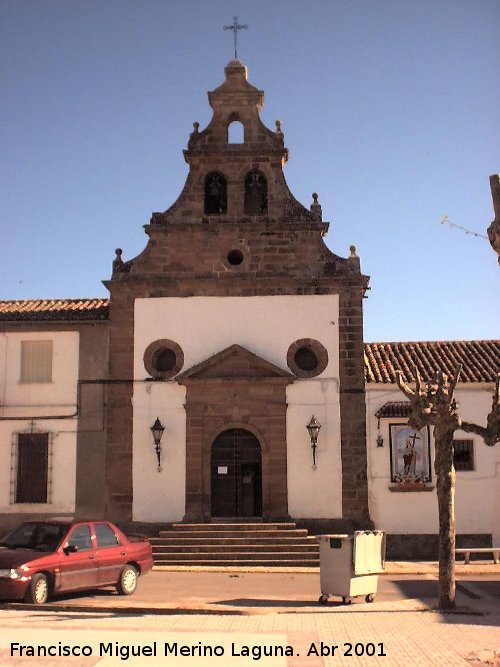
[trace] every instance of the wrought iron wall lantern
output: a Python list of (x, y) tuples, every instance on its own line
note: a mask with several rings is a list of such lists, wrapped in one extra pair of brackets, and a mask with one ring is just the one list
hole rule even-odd
[(154, 423), (150, 429), (152, 433), (154, 442), (154, 446), (158, 464), (157, 468), (158, 472), (162, 472), (161, 461), (161, 451), (162, 453), (161, 439), (165, 428), (157, 417)]
[(319, 432), (321, 428), (321, 424), (317, 420), (313, 414), (310, 421), (306, 427), (309, 433), (310, 438), (311, 442), (311, 446), (313, 455), (313, 468), (316, 468), (316, 450)]
[(380, 416), (378, 419), (378, 435), (377, 433), (376, 441), (377, 447), (383, 447), (384, 443), (384, 439), (381, 433), (380, 432)]

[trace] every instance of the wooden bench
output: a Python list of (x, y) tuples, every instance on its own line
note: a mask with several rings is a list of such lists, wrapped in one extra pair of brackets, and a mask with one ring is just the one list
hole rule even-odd
[(455, 548), (455, 554), (464, 554), (465, 558), (464, 564), (470, 564), (470, 553), (489, 554), (493, 554), (493, 559), (495, 564), (500, 563), (500, 547), (493, 547), (473, 548), (468, 547), (464, 548)]

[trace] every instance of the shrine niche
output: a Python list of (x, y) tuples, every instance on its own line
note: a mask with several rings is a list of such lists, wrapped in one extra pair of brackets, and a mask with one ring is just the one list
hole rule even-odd
[(389, 427), (391, 458), (391, 483), (415, 482), (426, 483), (431, 482), (431, 457), (429, 428), (425, 427), (419, 431), (414, 430), (406, 424), (391, 423)]
[(248, 173), (245, 179), (244, 212), (247, 215), (259, 215), (267, 213), (268, 205), (268, 200), (267, 181), (265, 177), (262, 173), (255, 171)]
[(219, 172), (211, 172), (205, 177), (204, 206), (205, 214), (222, 214), (227, 213), (227, 181), (223, 174)]

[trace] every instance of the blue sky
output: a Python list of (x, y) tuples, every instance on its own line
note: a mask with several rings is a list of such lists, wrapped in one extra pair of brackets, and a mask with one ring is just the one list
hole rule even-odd
[(238, 56), (248, 66), (250, 82), (266, 93), (262, 119), (270, 128), (280, 118), (290, 156), (284, 172), (293, 194), (308, 207), (314, 190), (320, 194), (324, 220), (331, 222), (327, 243), (335, 253), (347, 257), (351, 243), (357, 246), (363, 272), (371, 276), (371, 290), (365, 304), (365, 337), (366, 341), (500, 338), (500, 270), (488, 240), (441, 224), (444, 214), (454, 223), (482, 235), (494, 217), (488, 177), (500, 171), (499, 0), (320, 0), (304, 1), (147, 0), (0, 0), (1, 110), (0, 299), (108, 296), (101, 280), (109, 278), (115, 247), (123, 247), (125, 260), (136, 256), (147, 243), (143, 227), (153, 211), (167, 210), (180, 193), (188, 170), (182, 155), (195, 120), (204, 128), (212, 116), (205, 93), (223, 83), (223, 68), (232, 57), (232, 33), (222, 30), (235, 16), (250, 27), (240, 34)]

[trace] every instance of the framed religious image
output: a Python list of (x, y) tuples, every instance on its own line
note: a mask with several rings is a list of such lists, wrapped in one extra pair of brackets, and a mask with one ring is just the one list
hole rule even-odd
[(426, 483), (431, 481), (430, 431), (428, 426), (419, 431), (415, 431), (406, 424), (394, 424), (389, 425), (391, 460), (391, 482), (396, 483)]

